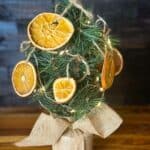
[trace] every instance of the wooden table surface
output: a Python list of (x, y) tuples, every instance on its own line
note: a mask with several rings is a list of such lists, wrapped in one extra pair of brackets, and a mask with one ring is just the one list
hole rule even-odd
[[(121, 115), (124, 120), (124, 122), (120, 129), (118, 130), (112, 135), (108, 138), (104, 140), (97, 137), (94, 138), (94, 146), (93, 150), (150, 150), (150, 106), (145, 107), (143, 106), (138, 107), (134, 106), (130, 107), (125, 106), (127, 107), (122, 107), (116, 108), (116, 111)], [(37, 108), (27, 108), (21, 107), (23, 108), (0, 108), (0, 150), (51, 150), (51, 148), (49, 147), (20, 148), (13, 146), (13, 143), (23, 138), (28, 135), (41, 110)]]

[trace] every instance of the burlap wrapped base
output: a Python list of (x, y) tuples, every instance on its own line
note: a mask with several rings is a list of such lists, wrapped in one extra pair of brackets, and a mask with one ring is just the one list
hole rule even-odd
[(23, 140), (19, 142), (15, 143), (15, 145), (20, 147), (33, 146), (41, 146), (52, 145), (53, 149), (54, 150), (92, 150), (92, 135), (97, 135), (101, 137), (101, 138), (105, 138), (109, 136), (111, 134), (119, 127), (122, 122), (122, 120), (116, 112), (112, 110), (109, 106), (104, 103), (102, 103), (100, 107), (97, 107), (90, 112), (87, 116), (73, 123), (71, 123), (66, 120), (58, 118), (55, 118), (51, 115), (49, 115), (42, 113), (36, 122), (29, 136)]
[(64, 134), (60, 139), (54, 146), (53, 144), (53, 150), (92, 150), (93, 144), (93, 136), (88, 134), (84, 134), (79, 130), (70, 130), (72, 129), (69, 130), (66, 132)]

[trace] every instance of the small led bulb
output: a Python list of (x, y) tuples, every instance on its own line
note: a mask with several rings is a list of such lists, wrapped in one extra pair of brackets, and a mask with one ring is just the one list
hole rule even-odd
[(33, 93), (37, 93), (35, 92), (38, 90), (34, 89)]
[(101, 106), (101, 102), (100, 101), (97, 105), (97, 107), (100, 107)]
[(39, 90), (41, 93), (46, 91), (44, 86), (42, 86)]
[(98, 76), (97, 75), (96, 80), (98, 82), (100, 80)]
[(77, 112), (73, 109), (69, 112), (73, 113)]
[(65, 51), (61, 51), (59, 54), (60, 56), (64, 55)]
[(103, 92), (104, 92), (104, 90), (101, 86), (100, 91)]
[(87, 23), (88, 24), (92, 23), (88, 20)]

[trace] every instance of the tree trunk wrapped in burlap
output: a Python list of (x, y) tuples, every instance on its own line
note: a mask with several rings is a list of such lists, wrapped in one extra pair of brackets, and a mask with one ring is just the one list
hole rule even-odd
[(100, 107), (97, 107), (92, 110), (87, 116), (73, 123), (68, 122), (67, 120), (58, 118), (54, 118), (52, 115), (48, 115), (43, 113), (40, 115), (33, 128), (29, 136), (21, 141), (16, 143), (15, 144), (15, 145), (20, 147), (35, 146), (43, 146), (52, 145), (53, 149), (54, 150), (92, 150), (92, 135), (97, 135), (101, 137), (101, 138), (105, 138), (109, 136), (111, 134), (121, 125), (122, 121), (122, 120), (119, 115), (106, 104), (102, 103)]

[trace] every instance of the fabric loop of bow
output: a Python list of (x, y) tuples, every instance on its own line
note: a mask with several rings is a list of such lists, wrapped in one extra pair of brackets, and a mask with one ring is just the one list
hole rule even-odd
[[(49, 115), (42, 113), (37, 120), (29, 136), (21, 141), (20, 141), (14, 144), (19, 147), (34, 146), (40, 146), (53, 145), (53, 147), (57, 147), (58, 145), (57, 143), (61, 142), (62, 137), (66, 136), (73, 137), (74, 142), (80, 142), (81, 150), (83, 149), (84, 150), (84, 137), (88, 135), (97, 135), (101, 137), (101, 138), (105, 138), (109, 136), (111, 134), (121, 125), (122, 121), (122, 120), (119, 115), (106, 104), (102, 103), (100, 107), (95, 108), (85, 117), (73, 123), (73, 124), (63, 119), (57, 118), (55, 118), (51, 115)], [(53, 148), (56, 149), (58, 148)]]

